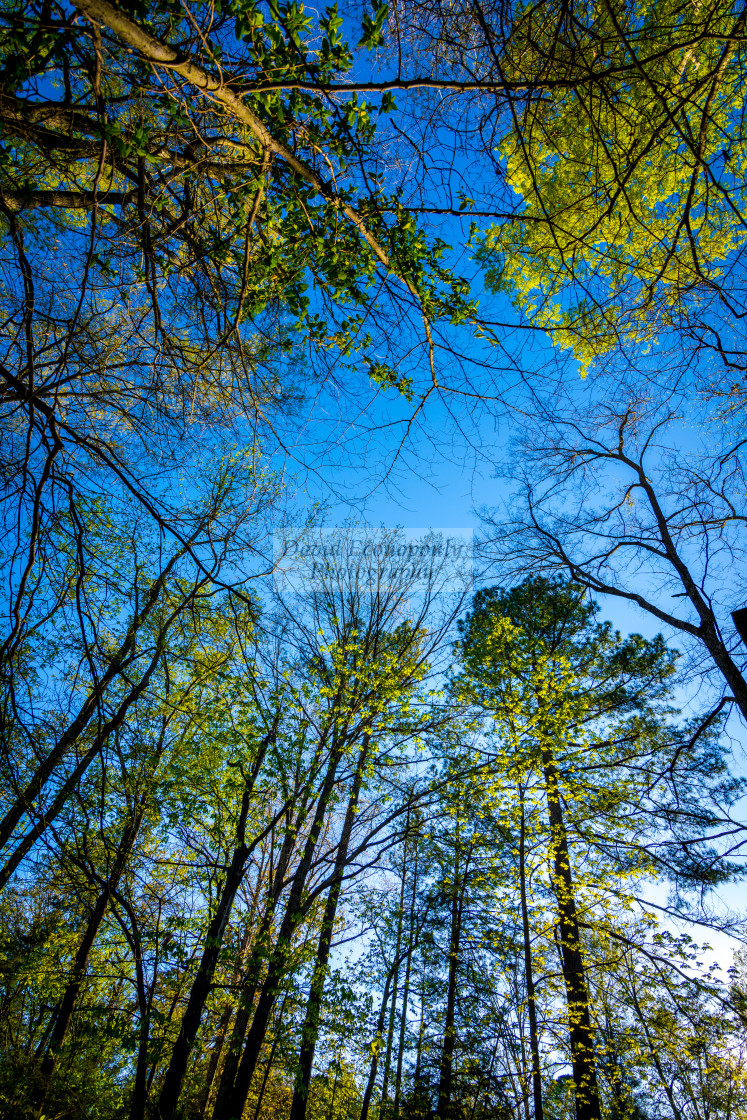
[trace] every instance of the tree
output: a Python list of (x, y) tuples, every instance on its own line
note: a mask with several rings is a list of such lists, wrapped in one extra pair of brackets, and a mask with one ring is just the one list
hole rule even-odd
[[(743, 1044), (734, 1007), (722, 1002), (715, 964), (707, 965), (700, 950), (689, 937), (659, 931), (653, 940), (660, 955), (659, 961), (634, 961), (627, 952), (621, 959), (612, 984), (607, 979), (605, 997), (620, 1040), (618, 1044), (628, 1068), (628, 1087), (634, 1076), (637, 1081), (636, 1097), (644, 1109), (666, 1108), (674, 1117), (737, 1116), (744, 1110), (745, 1090), (741, 1057)], [(665, 955), (674, 967), (662, 968), (660, 961)], [(735, 979), (740, 970), (736, 963), (731, 972)]]
[[(747, 687), (742, 669), (743, 650), (728, 613), (741, 603), (744, 558), (740, 532), (745, 515), (741, 440), (721, 424), (713, 425), (688, 406), (687, 391), (672, 392), (662, 401), (639, 384), (621, 384), (614, 395), (602, 388), (601, 398), (582, 411), (578, 401), (536, 400), (537, 421), (529, 423), (513, 471), (521, 497), (509, 518), (490, 517), (487, 524), (497, 530), (488, 548), (513, 572), (562, 572), (595, 594), (610, 595), (640, 607), (675, 632), (694, 651), (694, 670), (714, 682), (714, 705), (706, 725), (729, 703), (747, 717)], [(697, 420), (701, 435), (692, 435), (691, 423)], [(672, 599), (682, 600), (677, 610)]]
[[(470, 307), (465, 285), (443, 265), (444, 243), (427, 239), (404, 209), (384, 196), (375, 141), (379, 105), (328, 97), (325, 86), (353, 62), (335, 7), (314, 18), (293, 4), (266, 17), (252, 4), (196, 14), (158, 3), (144, 10), (5, 4), (1, 13), (0, 110), (5, 156), (0, 173), (0, 222), (8, 233), (0, 258), (5, 341), (0, 359), (0, 407), (5, 431), (2, 510), (9, 581), (2, 637), (3, 679), (12, 696), (27, 637), (38, 626), (51, 633), (60, 609), (75, 620), (74, 599), (92, 561), (87, 537), (90, 505), (103, 497), (111, 515), (142, 520), (164, 548), (215, 581), (228, 548), (234, 588), (269, 563), (260, 557), (267, 529), (261, 517), (278, 497), (279, 483), (269, 460), (287, 441), (303, 398), (306, 373), (322, 373), (328, 357), (370, 373), (373, 387), (394, 386), (410, 394), (388, 326), (409, 316), (428, 350), (432, 322), (463, 319)], [(384, 9), (364, 21), (359, 52), (379, 40)], [(84, 648), (100, 640), (81, 610), (79, 641)], [(61, 573), (56, 550), (65, 535), (72, 564)], [(227, 86), (221, 76), (227, 66), (234, 75)], [(309, 79), (316, 91), (294, 88)]]
[[(308, 613), (284, 603), (283, 614), (295, 620), (301, 657), (306, 673), (319, 689), (318, 701), (308, 694), (310, 724), (316, 725), (325, 753), (323, 776), (302, 855), (290, 883), (289, 894), (232, 1086), (227, 1082), (215, 1108), (240, 1113), (246, 1099), (280, 978), (285, 970), (290, 941), (311, 901), (324, 888), (329, 889), (308, 999), (292, 1110), (295, 1117), (303, 1117), (308, 1096), (325, 979), (341, 887), (348, 863), (360, 859), (370, 843), (381, 844), (379, 824), (369, 824), (370, 834), (352, 843), (361, 794), (367, 784), (367, 776), (386, 766), (388, 754), (420, 735), (425, 725), (418, 711), (417, 688), (459, 605), (452, 602), (441, 625), (425, 627), (436, 593), (450, 575), (446, 558), (435, 556), (424, 570), (413, 571), (407, 555), (401, 557), (402, 534), (390, 531), (358, 540), (339, 530), (326, 549), (324, 540), (314, 569), (322, 568), (317, 585), (309, 596)], [(317, 848), (326, 817), (349, 782), (349, 796), (339, 836), (329, 860), (333, 872), (310, 894), (307, 879), (318, 858)], [(419, 602), (413, 601), (414, 587), (425, 584)]]
[[(727, 616), (742, 600), (744, 298), (743, 91), (747, 12), (718, 0), (676, 4), (397, 0), (308, 9), (296, 0), (30, 0), (2, 0), (0, 17), (0, 556), (0, 1118), (79, 1120), (570, 1120), (745, 1120), (742, 959), (724, 976), (702, 964), (702, 949), (665, 925), (674, 918), (741, 934), (740, 917), (715, 913), (711, 889), (735, 877), (744, 829), (735, 807), (745, 791), (722, 741), (730, 712), (747, 714), (743, 658)], [(319, 530), (324, 514), (303, 488), (308, 468), (343, 488), (386, 453), (380, 479), (418, 447), (435, 405), (440, 458), (446, 422), (469, 422), (480, 439), (506, 405), (517, 452), (508, 514), (491, 535), (506, 589), (483, 587), (456, 631), (468, 579), (436, 534), (413, 545), (401, 531)], [(687, 655), (598, 621), (595, 594), (637, 604), (680, 636)], [(707, 708), (685, 690), (699, 679), (708, 685)], [(351, 473), (333, 471), (339, 447)]]
[(495, 226), (485, 239), (491, 281), (512, 290), (535, 322), (552, 327), (555, 342), (571, 348), (584, 366), (598, 361), (600, 354), (630, 342), (635, 345), (674, 330), (729, 362), (717, 334), (722, 324), (727, 335), (741, 334), (739, 280), (743, 265), (739, 223), (744, 204), (741, 176), (730, 163), (744, 158), (739, 75), (742, 63), (744, 16), (727, 4), (713, 4), (696, 15), (677, 8), (611, 2), (572, 16), (554, 4), (543, 5), (540, 13), (522, 12), (498, 64), (508, 81), (526, 75), (546, 84), (542, 95), (528, 98), (500, 139), (507, 183), (518, 198), (516, 222)]
[[(359, 350), (376, 383), (400, 385), (398, 373), (370, 352), (366, 323), (389, 304), (398, 318), (409, 304), (420, 321), (457, 320), (469, 311), (463, 284), (442, 266), (443, 244), (429, 243), (407, 214), (383, 198), (374, 148), (376, 108), (354, 97), (337, 104), (324, 89), (353, 60), (335, 7), (313, 19), (294, 4), (266, 18), (252, 3), (216, 13), (185, 13), (167, 4), (149, 6), (146, 27), (130, 11), (105, 4), (82, 5), (75, 12), (56, 6), (6, 7), (2, 105), (8, 156), (2, 173), (5, 222), (10, 233), (5, 294), (10, 333), (2, 370), (4, 407), (20, 442), (7, 467), (17, 474), (30, 459), (35, 484), (22, 486), (23, 506), (47, 511), (50, 487), (78, 487), (92, 469), (134, 496), (159, 524), (178, 528), (179, 516), (168, 482), (185, 462), (197, 473), (220, 433), (230, 433), (259, 451), (258, 430), (266, 438), (297, 392), (291, 352), (304, 340), (324, 352)], [(378, 40), (384, 9), (363, 32), (362, 47)], [(323, 51), (310, 45), (317, 32), (325, 36)], [(234, 75), (227, 86), (220, 75), (227, 66)], [(66, 291), (58, 293), (61, 258)], [(304, 293), (313, 280), (313, 300)]]
[[(639, 354), (643, 346), (676, 341), (703, 365), (694, 373), (698, 387), (740, 406), (744, 401), (743, 277), (744, 147), (741, 76), (744, 59), (744, 14), (721, 0), (691, 12), (673, 4), (651, 5), (613, 0), (574, 9), (551, 0), (538, 4), (400, 0), (393, 9), (379, 83), (398, 93), (408, 124), (408, 147), (419, 165), (412, 203), (431, 215), (463, 215), (492, 291), (512, 299), (527, 330), (546, 329), (558, 348), (568, 348), (584, 369), (597, 367), (606, 355)], [(487, 337), (504, 346), (512, 320), (499, 302), (497, 315), (483, 312)], [(435, 143), (460, 155), (447, 169), (427, 158)]]
[[(498, 774), (507, 774), (511, 789), (535, 775), (545, 800), (548, 873), (556, 914), (558, 947), (565, 990), (577, 1117), (601, 1116), (592, 996), (584, 931), (606, 894), (625, 893), (625, 879), (658, 870), (644, 836), (651, 830), (646, 799), (651, 777), (667, 766), (671, 746), (666, 730), (668, 692), (675, 661), (660, 637), (648, 642), (636, 634), (624, 640), (606, 623), (594, 622), (595, 608), (579, 586), (534, 576), (507, 593), (494, 588), (478, 592), (462, 628), (459, 652), (463, 670), (456, 687), (484, 710), (495, 726), (498, 750), (489, 757)], [(585, 874), (576, 847), (594, 854), (594, 872)], [(603, 885), (599, 877), (604, 866), (611, 873)]]

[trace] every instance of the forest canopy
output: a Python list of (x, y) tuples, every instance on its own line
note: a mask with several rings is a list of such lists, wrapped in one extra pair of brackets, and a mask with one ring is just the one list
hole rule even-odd
[[(739, 901), (747, 850), (747, 621), (745, 415), (747, 400), (747, 142), (744, 126), (747, 8), (724, 0), (652, 4), (629, 0), (356, 0), (315, 8), (295, 0), (0, 0), (0, 556), (0, 1120), (747, 1120), (747, 925)], [(460, 486), (463, 520), (480, 520), (474, 554), (443, 529), (380, 528), (368, 515), (371, 493), (387, 494), (390, 524), (401, 525), (412, 482)], [(417, 524), (450, 524), (447, 499)], [(462, 496), (479, 477), (482, 508)]]

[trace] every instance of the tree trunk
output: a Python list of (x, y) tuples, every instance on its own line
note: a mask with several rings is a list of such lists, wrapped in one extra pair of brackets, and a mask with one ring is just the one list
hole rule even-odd
[(457, 816), (454, 861), (454, 878), (452, 887), (448, 985), (444, 1035), (440, 1068), (437, 1112), (438, 1120), (447, 1120), (451, 1110), (451, 1099), (453, 1087), (453, 1058), (456, 1040), (455, 1018), (458, 970), (464, 900), (467, 886), (469, 866), (472, 854), (472, 845), (468, 848), (461, 873), (459, 867), (460, 846), (459, 833), (459, 820)]
[(199, 1101), (198, 1111), (201, 1118), (206, 1116), (210, 1102), (212, 1089), (216, 1079), (217, 1072), (233, 1010), (230, 1003), (221, 1014), (218, 1024), (215, 1041), (212, 1048)]
[(283, 1000), (281, 1007), (276, 1019), (275, 1034), (269, 1056), (265, 1067), (256, 1105), (253, 1120), (258, 1120), (267, 1083), (272, 1067), (280, 1035), (280, 1029), (287, 999), (287, 995)]
[(388, 1102), (388, 1088), (394, 1032), (396, 1021), (396, 1014), (399, 984), (399, 968), (403, 922), (404, 898), (407, 866), (406, 861), (406, 844), (403, 855), (403, 862), (398, 915), (398, 921), (395, 959), (398, 963), (394, 978), (394, 983), (387, 1038), (387, 1044), (382, 1086), (380, 1109), (380, 1116), (384, 1118)]
[(747, 681), (721, 639), (717, 629), (714, 613), (709, 611), (710, 617), (701, 617), (701, 623), (700, 628), (702, 640), (708, 649), (713, 660), (724, 677), (746, 722), (747, 720)]
[(463, 896), (463, 889), (459, 890), (459, 855), (457, 847), (455, 854), (451, 904), (451, 925), (449, 951), (449, 968), (447, 992), (447, 1000), (440, 1070), (437, 1111), (438, 1120), (445, 1120), (449, 1117), (453, 1082), (453, 1058), (456, 1038), (455, 1025), (456, 990), (461, 932), (461, 903)]
[(368, 756), (370, 737), (365, 733), (357, 764), (354, 779), (338, 846), (333, 879), (323, 917), (316, 959), (302, 1032), (298, 1066), (289, 1120), (305, 1120), (307, 1104), (315, 1051), (318, 1035), (323, 995), (335, 921), (344, 870), (346, 865), (350, 838), (356, 814), (365, 765)]
[(374, 1046), (369, 1075), (362, 1104), (360, 1120), (368, 1120), (369, 1109), (378, 1070), (378, 1060), (381, 1043), (383, 1039), (384, 1025), (389, 997), (391, 982), (400, 964), (399, 960), (395, 957), (395, 962), (387, 973), (382, 1001), (378, 1018)]
[(71, 976), (56, 1013), (46, 1052), (39, 1070), (41, 1096), (37, 1103), (42, 1107), (54, 1070), (59, 1052), (64, 1043), (87, 967), (89, 957), (104, 918), (111, 896), (122, 874), (142, 821), (145, 806), (141, 804), (136, 810), (135, 817), (126, 825), (117, 849), (112, 869), (103, 886), (92, 911), (76, 955)]
[(246, 981), (239, 1000), (226, 1058), (220, 1080), (213, 1111), (213, 1120), (221, 1120), (225, 1115), (235, 1079), (253, 1008), (257, 988), (266, 950), (266, 938), (269, 933), (277, 904), (294, 847), (296, 828), (288, 826), (286, 830), (272, 881), (270, 895), (253, 944), (246, 970)]
[(142, 943), (133, 930), (134, 952), (140, 1021), (135, 1076), (130, 1108), (130, 1120), (143, 1120), (147, 1104), (148, 1088), (148, 1055), (150, 1032), (150, 1022), (148, 1000), (142, 958)]
[(262, 987), (231, 1092), (227, 1096), (225, 1110), (220, 1114), (214, 1111), (214, 1120), (241, 1120), (251, 1082), (257, 1063), (271, 1013), (277, 996), (278, 988), (284, 974), (292, 938), (304, 913), (303, 896), (308, 875), (330, 802), (335, 788), (337, 769), (342, 756), (342, 746), (339, 742), (334, 744), (313, 820), (301, 859), (294, 875), (287, 905), (275, 945), (271, 954), (265, 979)]
[(524, 790), (520, 785), (519, 789), (520, 807), (520, 843), (519, 856), (520, 878), (520, 893), (523, 931), (525, 978), (530, 1038), (530, 1050), (532, 1062), (531, 1077), (535, 1120), (543, 1120), (542, 1084), (534, 982), (531, 949), (529, 915), (528, 911), (526, 881), (526, 826), (524, 804)]
[(403, 1064), (406, 1036), (406, 1032), (412, 957), (415, 939), (415, 907), (418, 873), (418, 850), (416, 841), (409, 922), (409, 932), (407, 950), (405, 979), (403, 993), (395, 1085), (394, 1104), (394, 1116), (399, 1117)]
[[(229, 1002), (220, 1017), (217, 1029), (215, 1042), (212, 1048), (204, 1083), (200, 1097), (199, 1106), (199, 1114), (202, 1119), (207, 1115), (213, 1088), (216, 1080), (218, 1069), (234, 1009)], [(251, 935), (251, 925), (248, 923), (240, 943), (238, 957), (235, 963), (232, 982), (237, 985), (241, 978), (244, 959), (249, 947)], [(252, 901), (251, 913), (256, 916), (258, 896), (262, 880), (259, 875)]]
[(590, 1010), (590, 1000), (584, 964), (580, 946), (580, 932), (577, 915), (568, 844), (559, 792), (557, 769), (550, 750), (543, 746), (543, 764), (550, 825), (553, 867), (552, 877), (558, 910), (562, 969), (567, 1001), (570, 1040), (577, 1120), (600, 1120), (600, 1107)]
[(138, 1044), (133, 1088), (130, 1100), (129, 1120), (143, 1120), (145, 1112), (150, 1082), (148, 1071), (150, 1028), (150, 1011), (152, 1006), (153, 988), (148, 994), (143, 963), (142, 942), (137, 917), (130, 904), (118, 889), (112, 890), (112, 898), (126, 914), (129, 921), (129, 925), (118, 911), (116, 906), (111, 907), (113, 914), (120, 926), (130, 949), (134, 966), (139, 1017)]
[[(426, 961), (425, 954), (423, 954), (423, 967), (421, 981), (421, 1012), (416, 1053), (416, 1060), (413, 1081), (413, 1100), (416, 1110), (420, 1110), (422, 1085), (422, 1050), (424, 1034), (425, 1012), (426, 972)], [(420, 1115), (420, 1111), (416, 1111), (415, 1115)]]
[(245, 842), (246, 825), (251, 797), (268, 747), (277, 728), (277, 721), (275, 728), (263, 739), (251, 772), (245, 782), (236, 833), (236, 845), (214, 916), (208, 928), (200, 963), (190, 994), (158, 1100), (156, 1115), (162, 1120), (173, 1120), (181, 1091), (189, 1057), (199, 1029), (205, 1005), (212, 988), (212, 983), (234, 901), (243, 879), (247, 860), (254, 846)]

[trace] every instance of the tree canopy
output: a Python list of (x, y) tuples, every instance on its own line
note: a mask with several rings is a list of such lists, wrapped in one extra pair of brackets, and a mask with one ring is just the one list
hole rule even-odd
[[(650, 4), (635, 0), (357, 0), (316, 9), (293, 0), (0, 0), (0, 554), (0, 1120), (747, 1120), (747, 948), (738, 892), (745, 870), (745, 467), (744, 80), (747, 8), (720, 0)], [(475, 550), (449, 528), (452, 506), (425, 509), (419, 530), (370, 525), (370, 494), (387, 491), (398, 524), (416, 471), (462, 488), (478, 477), (488, 489)]]

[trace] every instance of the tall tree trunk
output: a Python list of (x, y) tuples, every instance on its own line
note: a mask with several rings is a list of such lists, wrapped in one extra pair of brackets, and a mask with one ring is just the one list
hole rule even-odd
[(451, 1099), (453, 1088), (453, 1060), (456, 1041), (455, 1017), (458, 973), (464, 899), (471, 856), (471, 847), (466, 856), (461, 873), (459, 867), (460, 845), (457, 819), (457, 825), (451, 905), (451, 923), (449, 953), (449, 968), (447, 992), (447, 1001), (440, 1069), (437, 1111), (438, 1120), (447, 1120), (451, 1110)]
[(212, 1120), (218, 1120), (226, 1114), (225, 1110), (232, 1091), (253, 1009), (257, 986), (257, 975), (251, 970), (260, 968), (259, 954), (253, 953), (248, 965), (247, 974), (248, 983), (241, 992), (227, 1052), (212, 1112)]
[(233, 1007), (229, 1004), (223, 1011), (219, 1019), (214, 1043), (212, 1047), (198, 1106), (199, 1116), (203, 1119), (207, 1114), (211, 1096), (224, 1046), (233, 1011)]
[(132, 1094), (130, 1100), (129, 1120), (143, 1120), (145, 1113), (150, 1082), (148, 1075), (150, 1028), (150, 1012), (152, 1004), (153, 989), (149, 992), (146, 983), (143, 962), (142, 941), (137, 917), (129, 901), (119, 890), (115, 888), (112, 892), (112, 898), (127, 916), (129, 923), (124, 919), (116, 906), (112, 906), (112, 911), (121, 928), (130, 949), (135, 969), (135, 983), (140, 1021), (138, 1031), (138, 1045)]
[(418, 875), (418, 850), (416, 841), (413, 870), (412, 888), (409, 919), (409, 930), (406, 961), (405, 979), (403, 993), (395, 1085), (394, 1104), (394, 1116), (399, 1118), (404, 1052), (405, 1048), (412, 956), (415, 945), (415, 905)]
[(531, 1078), (535, 1120), (543, 1120), (543, 1108), (542, 1085), (536, 1005), (531, 948), (531, 934), (527, 898), (526, 867), (526, 827), (524, 793), (523, 787), (519, 785), (520, 813), (520, 844), (519, 851), (520, 893), (524, 949), (524, 964), (530, 1039), (530, 1049), (532, 1065)]
[(130, 1120), (143, 1120), (147, 1104), (148, 1090), (148, 1057), (150, 1034), (149, 1004), (143, 967), (141, 940), (138, 937), (135, 954), (136, 979), (140, 1017), (140, 1023), (138, 1035), (138, 1049), (133, 1090), (130, 1107)]
[[(422, 1051), (424, 1034), (425, 1012), (426, 972), (426, 959), (424, 953), (420, 995), (421, 1007), (421, 1012), (416, 1051), (416, 1060), (413, 1081), (413, 1101), (416, 1109), (420, 1110), (422, 1086)], [(421, 1112), (417, 1111), (414, 1115), (419, 1116)]]
[(269, 960), (267, 970), (231, 1092), (227, 1098), (225, 1110), (222, 1114), (214, 1113), (214, 1120), (241, 1120), (247, 1097), (280, 983), (284, 974), (292, 939), (304, 912), (303, 897), (307, 878), (335, 788), (337, 771), (342, 755), (343, 746), (339, 741), (334, 743), (311, 827), (304, 848), (303, 854), (293, 877), (288, 901), (279, 932)]
[(38, 1101), (39, 1107), (43, 1105), (60, 1050), (64, 1043), (87, 967), (89, 957), (104, 918), (112, 894), (123, 872), (143, 818), (144, 806), (142, 802), (136, 808), (134, 818), (126, 825), (116, 851), (113, 867), (103, 886), (95, 903), (76, 954), (71, 976), (56, 1013), (46, 1052), (39, 1070), (41, 1095)]
[[(394, 978), (394, 983), (387, 1036), (387, 1043), (383, 1076), (380, 1109), (380, 1115), (382, 1119), (388, 1112), (388, 1086), (391, 1066), (391, 1062), (399, 986), (399, 963), (401, 959), (401, 947), (403, 924), (404, 899), (407, 869), (407, 852), (405, 843), (403, 855), (403, 861), (398, 914), (398, 920), (395, 959), (398, 963)], [(406, 835), (409, 828), (409, 813), (406, 829)]]
[(254, 1113), (253, 1120), (258, 1120), (260, 1114), (262, 1103), (270, 1073), (272, 1068), (277, 1047), (280, 1036), (280, 1030), (283, 1015), (287, 999), (287, 994), (284, 998), (276, 1018), (275, 1035), (267, 1062), (265, 1067), (256, 1105)]
[(460, 895), (459, 888), (458, 851), (455, 855), (455, 867), (451, 903), (451, 923), (449, 949), (449, 965), (446, 1009), (440, 1069), (437, 1110), (438, 1120), (447, 1120), (449, 1114), (453, 1083), (453, 1057), (456, 1038), (455, 1025), (456, 985), (458, 969), (461, 928), (459, 900)]
[(344, 871), (347, 861), (349, 843), (356, 814), (365, 765), (369, 753), (370, 736), (366, 732), (359, 756), (337, 851), (333, 880), (325, 908), (302, 1032), (298, 1066), (289, 1120), (305, 1120), (314, 1056), (318, 1035), (323, 995), (335, 921)]
[(550, 748), (543, 746), (543, 762), (551, 835), (553, 886), (558, 908), (561, 964), (566, 993), (577, 1120), (600, 1120), (600, 1106), (590, 1009), (590, 998), (582, 953), (568, 843), (560, 797), (557, 770)]
[(266, 940), (271, 929), (273, 919), (295, 843), (296, 828), (289, 824), (286, 828), (266, 907), (261, 919), (247, 964), (245, 984), (241, 992), (232, 1031), (213, 1110), (213, 1120), (221, 1120), (226, 1114), (253, 1009), (256, 992), (267, 949)]
[(389, 970), (386, 977), (384, 990), (378, 1018), (370, 1069), (361, 1109), (360, 1120), (368, 1120), (370, 1104), (377, 1076), (379, 1055), (382, 1043), (391, 982), (398, 969), (400, 962), (396, 957), (395, 962)]
[[(221, 1014), (216, 1033), (216, 1038), (212, 1048), (198, 1107), (200, 1117), (204, 1118), (207, 1114), (215, 1082), (229, 1027), (234, 1010), (233, 1006), (229, 1003)], [(235, 985), (240, 981), (244, 964), (244, 960), (249, 948), (252, 930), (251, 923), (247, 923), (246, 929), (241, 939), (237, 960), (234, 965), (232, 981)], [(252, 915), (256, 915), (257, 909), (258, 897), (262, 881), (260, 875), (257, 880), (251, 910)]]
[(190, 993), (156, 1108), (156, 1115), (162, 1120), (173, 1120), (176, 1110), (190, 1053), (198, 1033), (205, 1005), (212, 988), (212, 983), (234, 901), (243, 879), (247, 860), (254, 846), (246, 844), (246, 825), (251, 797), (268, 747), (277, 730), (277, 719), (272, 730), (262, 741), (251, 771), (245, 780), (236, 832), (236, 845), (214, 916), (208, 928), (201, 959)]

